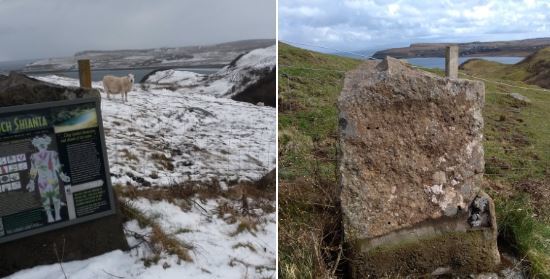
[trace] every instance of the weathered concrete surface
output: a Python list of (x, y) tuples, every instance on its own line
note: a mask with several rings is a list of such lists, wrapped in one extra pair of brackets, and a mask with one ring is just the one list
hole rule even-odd
[[(64, 261), (80, 260), (99, 255), (116, 249), (127, 250), (128, 246), (123, 231), (121, 214), (116, 214), (87, 222), (1, 244), (0, 245), (0, 277), (6, 276), (22, 269), (47, 264), (58, 263), (58, 256)], [(100, 97), (99, 92), (93, 89), (69, 88), (40, 81), (21, 74), (12, 73), (9, 77), (0, 75), (0, 107), (72, 99), (88, 97)]]
[(482, 82), (444, 78), (422, 71), (413, 69), (407, 64), (391, 57), (381, 62), (369, 61), (347, 74), (343, 90), (338, 102), (340, 113), (340, 150), (341, 198), (346, 242), (350, 247), (354, 276), (394, 274), (430, 274), (438, 268), (452, 267), (449, 272), (475, 272), (492, 269), (499, 261), (496, 239), (496, 225), (493, 201), (479, 189), (484, 169), (482, 138), (483, 119), (481, 113), (484, 102), (484, 86)]

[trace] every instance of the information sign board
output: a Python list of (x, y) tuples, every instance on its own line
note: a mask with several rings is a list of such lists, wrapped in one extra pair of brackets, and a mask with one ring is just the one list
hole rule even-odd
[(101, 115), (99, 98), (89, 98), (0, 108), (0, 243), (114, 214), (114, 198), (110, 178)]

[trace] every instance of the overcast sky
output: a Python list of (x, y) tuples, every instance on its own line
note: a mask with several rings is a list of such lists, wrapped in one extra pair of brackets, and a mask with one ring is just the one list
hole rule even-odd
[(441, 1), (405, 0), (401, 1), (353, 0), (279, 0), (279, 40), (318, 45), (343, 50), (371, 50), (392, 47), (401, 47), (417, 42), (455, 42), (508, 40), (550, 36), (550, 0), (512, 1), (501, 0), (489, 1), (471, 0), (459, 1), (449, 0)]
[(276, 0), (161, 0), (157, 1), (137, 0), (79, 0), (0, 0), (0, 61), (51, 57), (70, 56), (79, 51), (93, 49), (147, 48), (169, 46), (179, 46), (217, 43), (235, 40), (264, 38), (271, 39), (276, 37)]

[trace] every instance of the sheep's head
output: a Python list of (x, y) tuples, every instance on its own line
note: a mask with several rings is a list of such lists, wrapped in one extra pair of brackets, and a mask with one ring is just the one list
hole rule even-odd
[(128, 77), (131, 83), (133, 84), (134, 82), (134, 75), (130, 73), (129, 75), (128, 73)]

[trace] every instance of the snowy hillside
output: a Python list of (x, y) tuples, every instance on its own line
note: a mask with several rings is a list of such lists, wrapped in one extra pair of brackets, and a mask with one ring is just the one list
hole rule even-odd
[[(275, 278), (276, 252), (276, 219), (274, 191), (269, 194), (259, 191), (245, 181), (255, 181), (275, 167), (275, 109), (192, 92), (185, 94), (164, 89), (143, 90), (137, 84), (129, 94), (127, 103), (122, 102), (119, 95), (113, 95), (110, 100), (102, 93), (102, 113), (113, 184), (120, 184), (119, 197), (125, 211), (137, 212), (124, 226), (128, 242), (133, 249), (128, 252), (115, 251), (82, 261), (63, 263), (63, 270), (69, 278)], [(54, 264), (21, 271), (7, 278), (65, 278), (60, 266)], [(77, 86), (77, 80), (55, 76), (44, 76), (37, 79), (67, 86)], [(155, 244), (159, 238), (167, 238), (171, 247), (160, 248)], [(206, 185), (206, 188), (188, 188), (189, 185)], [(174, 245), (178, 247), (179, 254), (170, 252)], [(101, 83), (94, 83), (93, 87), (101, 89)]]
[(270, 73), (275, 71), (276, 55), (275, 45), (267, 48), (254, 50), (244, 55), (222, 69), (213, 76), (219, 78), (229, 80), (234, 86), (222, 96), (231, 97), (239, 93), (248, 86), (258, 81), (262, 77)]
[[(183, 94), (164, 89), (141, 90), (139, 85), (134, 85), (134, 91), (129, 93), (127, 103), (122, 102), (119, 95), (112, 95), (110, 101), (103, 95), (102, 112), (113, 182), (122, 184), (167, 185), (183, 181), (209, 180), (214, 178), (221, 181), (256, 180), (275, 167), (275, 123), (276, 111), (270, 107), (262, 107), (204, 94), (187, 93)], [(78, 86), (78, 80), (56, 76), (36, 77), (41, 80), (68, 86)], [(102, 89), (101, 82), (96, 82), (93, 87)]]
[(203, 75), (182, 71), (173, 70), (159, 71), (148, 77), (145, 83), (152, 88), (168, 88), (182, 92), (205, 93), (220, 97), (231, 97), (241, 92), (246, 88), (257, 81), (275, 71), (276, 59), (276, 52), (275, 45), (266, 48), (256, 49), (245, 54), (239, 57), (216, 73), (212, 75)]

